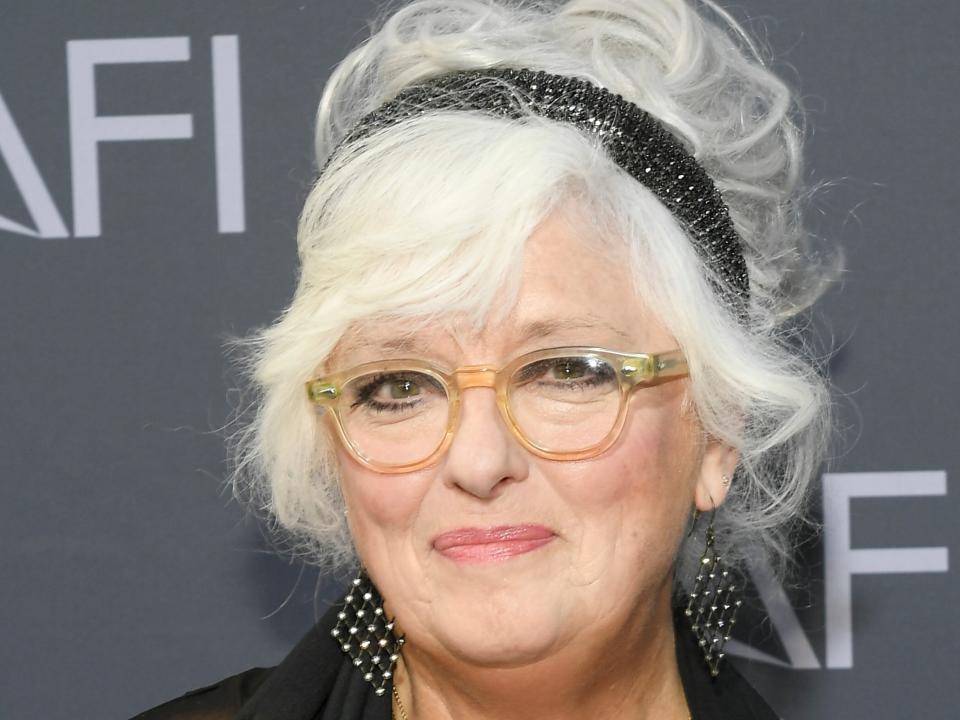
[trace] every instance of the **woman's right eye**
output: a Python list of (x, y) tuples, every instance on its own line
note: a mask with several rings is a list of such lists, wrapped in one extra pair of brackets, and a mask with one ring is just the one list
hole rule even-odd
[(401, 410), (410, 408), (422, 402), (431, 391), (443, 393), (442, 388), (432, 377), (419, 373), (389, 373), (359, 380), (350, 402), (351, 407), (363, 406), (380, 411)]
[(389, 396), (393, 399), (402, 399), (412, 397), (420, 394), (421, 390), (419, 384), (412, 380), (408, 379), (401, 379), (385, 383)]

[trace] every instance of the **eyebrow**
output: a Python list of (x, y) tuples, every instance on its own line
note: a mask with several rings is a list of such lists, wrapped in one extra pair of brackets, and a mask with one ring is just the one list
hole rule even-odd
[[(522, 345), (536, 339), (546, 338), (567, 330), (594, 330), (601, 329), (609, 332), (623, 342), (631, 342), (631, 337), (627, 332), (597, 317), (589, 316), (566, 318), (550, 318), (534, 320), (523, 325), (515, 340), (515, 345)], [(416, 356), (427, 354), (432, 348), (430, 343), (415, 335), (402, 335), (380, 341), (373, 341), (360, 338), (350, 341), (335, 354), (343, 356), (363, 350), (378, 353), (409, 353)]]
[(626, 342), (630, 340), (628, 333), (598, 318), (592, 316), (558, 319), (546, 319), (533, 321), (524, 325), (518, 336), (518, 345), (534, 339), (544, 338), (566, 330), (591, 330), (602, 329), (610, 332)]
[(423, 344), (421, 339), (411, 335), (402, 335), (397, 337), (386, 339), (382, 341), (374, 341), (363, 338), (356, 338), (346, 342), (343, 346), (339, 347), (331, 354), (331, 358), (335, 356), (342, 357), (348, 357), (352, 354), (362, 351), (369, 351), (379, 354), (406, 352), (416, 354)]

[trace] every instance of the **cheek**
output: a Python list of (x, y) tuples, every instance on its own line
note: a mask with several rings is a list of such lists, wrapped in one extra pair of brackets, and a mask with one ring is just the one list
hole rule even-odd
[(623, 475), (634, 478), (633, 487), (636, 491), (686, 503), (692, 502), (692, 486), (702, 452), (697, 423), (685, 406), (686, 390), (682, 383), (671, 383), (657, 388), (638, 391), (628, 416), (615, 458), (619, 464)]
[(362, 557), (367, 558), (371, 550), (406, 532), (415, 521), (425, 489), (430, 481), (425, 472), (398, 474), (377, 473), (362, 466), (341, 449), (338, 453), (339, 471), (352, 534)]
[(686, 479), (690, 474), (690, 447), (672, 423), (644, 422), (625, 427), (622, 436), (612, 448), (599, 457), (579, 463), (570, 486), (580, 496), (579, 501), (591, 506), (616, 509), (624, 504), (647, 504), (647, 500), (655, 503), (676, 496), (683, 496), (686, 491)]
[(603, 455), (576, 465), (562, 483), (569, 505), (575, 509), (576, 534), (580, 537), (580, 559), (588, 577), (608, 572), (626, 573), (622, 579), (625, 583), (638, 565), (668, 567), (679, 544), (688, 508), (691, 504), (698, 448), (691, 424), (677, 412), (659, 408), (630, 414), (619, 441)]

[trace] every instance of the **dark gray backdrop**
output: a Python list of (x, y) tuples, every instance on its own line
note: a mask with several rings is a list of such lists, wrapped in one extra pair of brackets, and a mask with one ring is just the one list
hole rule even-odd
[[(246, 668), (277, 663), (337, 591), (335, 584), (267, 552), (256, 527), (221, 490), (223, 446), (217, 430), (228, 417), (235, 380), (222, 354), (220, 338), (271, 320), (288, 300), (294, 286), (296, 216), (312, 174), (311, 122), (320, 89), (333, 64), (361, 37), (377, 3), (261, 1), (61, 3), (9, 0), (0, 3), (0, 632), (0, 719), (125, 718), (150, 705)], [(958, 250), (955, 220), (960, 6), (951, 1), (748, 0), (730, 8), (771, 43), (783, 73), (801, 88), (813, 130), (808, 149), (812, 176), (837, 180), (811, 219), (819, 231), (847, 246), (849, 271), (824, 304), (824, 331), (845, 344), (832, 366), (846, 438), (823, 483), (825, 537), (806, 551), (811, 591), (785, 594), (755, 568), (757, 595), (772, 618), (740, 636), (734, 661), (788, 720), (957, 718), (960, 581), (949, 559), (959, 540), (957, 494), (947, 492), (957, 464)], [(97, 117), (163, 115), (118, 123)]]

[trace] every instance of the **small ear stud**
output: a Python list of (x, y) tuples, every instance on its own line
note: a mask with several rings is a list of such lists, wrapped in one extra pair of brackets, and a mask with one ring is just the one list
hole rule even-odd
[(721, 480), (723, 485), (728, 487), (730, 483), (732, 479), (729, 475), (725, 474), (721, 474)]

